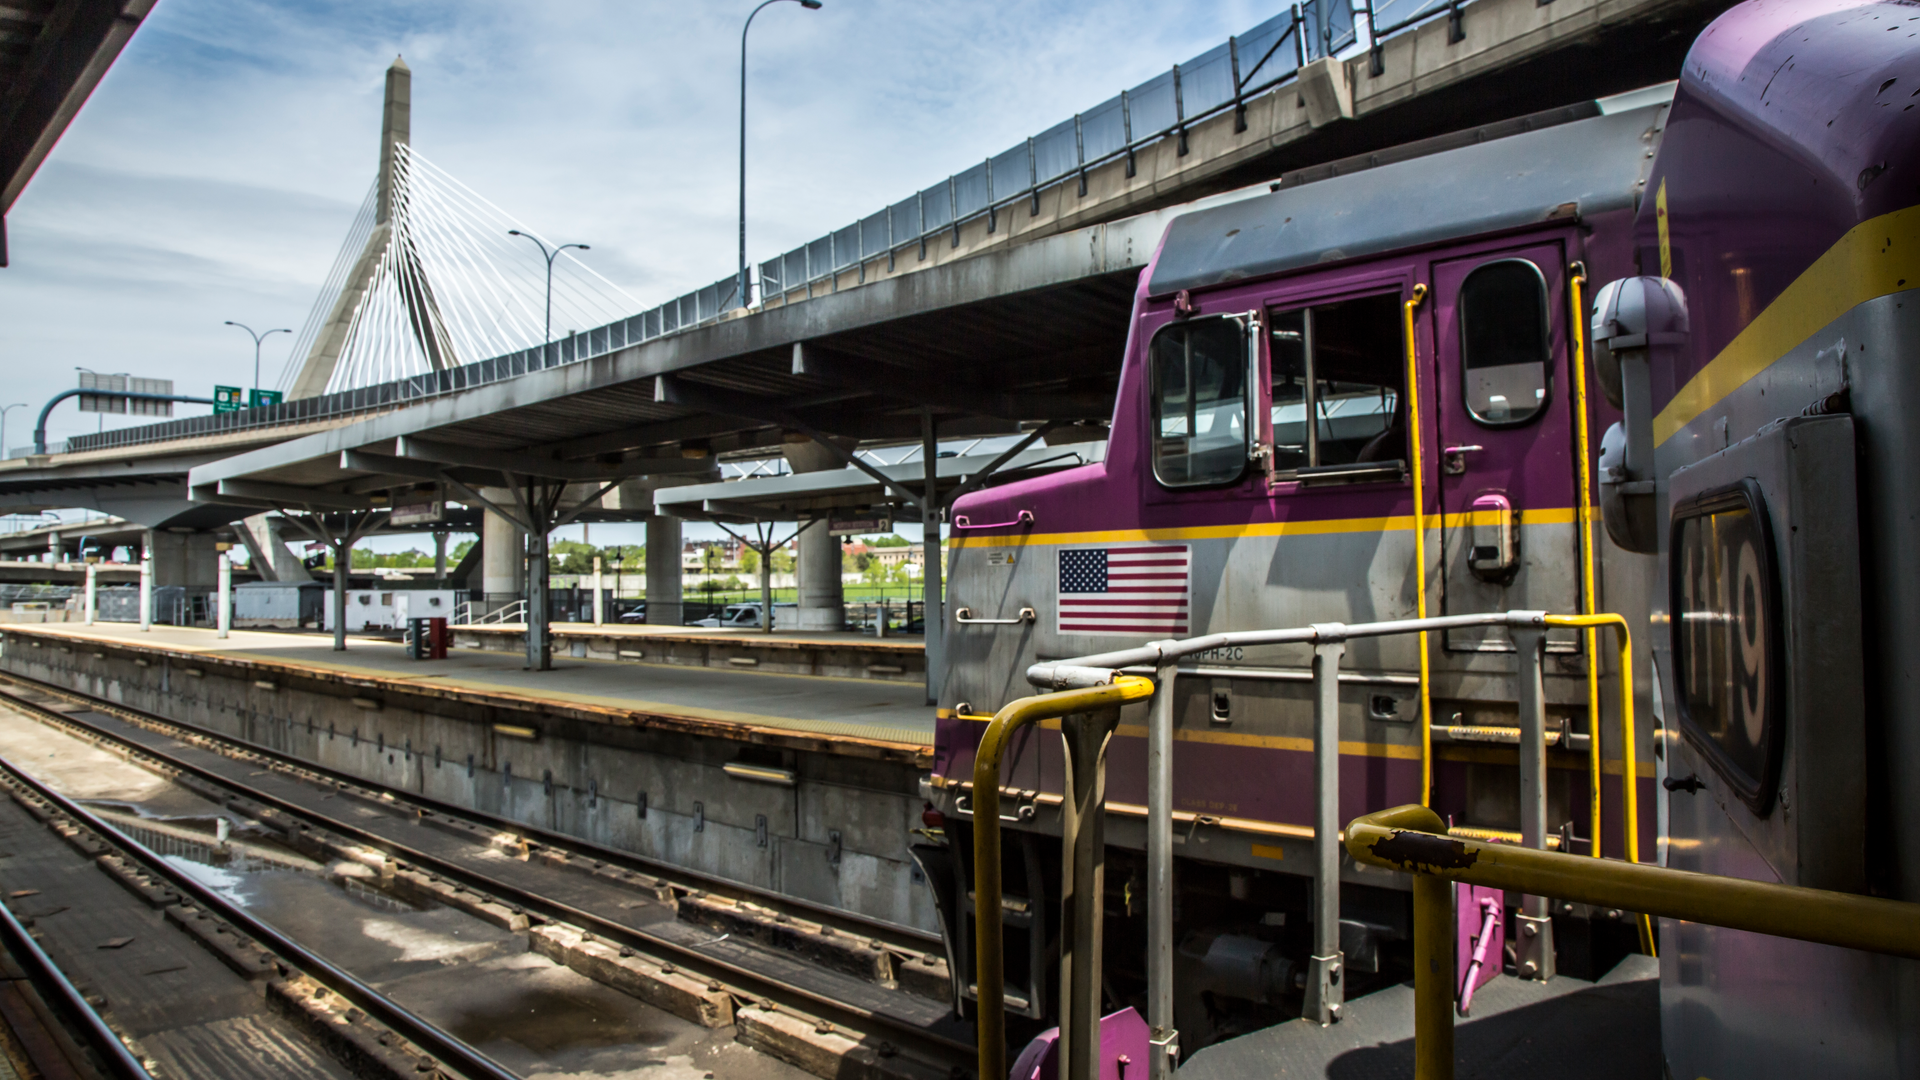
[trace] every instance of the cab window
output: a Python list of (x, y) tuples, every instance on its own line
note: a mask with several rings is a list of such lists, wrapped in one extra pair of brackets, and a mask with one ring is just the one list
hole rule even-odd
[(1278, 473), (1329, 466), (1390, 463), (1406, 458), (1405, 357), (1398, 295), (1389, 294), (1271, 312), (1268, 322), (1271, 380), (1270, 406), (1274, 445), (1273, 468)]
[(1159, 331), (1151, 345), (1153, 461), (1156, 479), (1166, 487), (1190, 487), (1227, 484), (1241, 479), (1249, 457), (1246, 332), (1238, 318), (1212, 317), (1173, 323)]
[(1547, 285), (1538, 267), (1525, 259), (1504, 259), (1475, 268), (1460, 286), (1458, 306), (1462, 340), (1464, 399), (1472, 418), (1488, 427), (1525, 424), (1544, 409), (1549, 385), (1550, 351)]

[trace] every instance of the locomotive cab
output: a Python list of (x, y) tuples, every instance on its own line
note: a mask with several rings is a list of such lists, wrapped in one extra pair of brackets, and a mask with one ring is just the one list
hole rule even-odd
[[(1104, 461), (970, 495), (955, 507), (949, 571), (954, 610), (929, 799), (945, 817), (949, 846), (920, 853), (939, 893), (962, 1008), (973, 998), (969, 776), (985, 718), (1025, 693), (1028, 666), (1163, 639), (1233, 631), (1527, 609), (1583, 611), (1576, 363), (1575, 264), (1601, 259), (1623, 270), (1623, 235), (1666, 107), (1659, 100), (1502, 138), (1434, 148), (1427, 156), (1227, 202), (1175, 218), (1139, 289)], [(1176, 683), (1175, 818), (1180, 836), (1176, 1013), (1186, 1051), (1301, 1011), (1313, 912), (1313, 686), (1307, 648), (1226, 648), (1189, 658)], [(1504, 625), (1432, 634), (1424, 670), (1417, 636), (1350, 641), (1338, 690), (1340, 818), (1424, 798), (1471, 835), (1519, 838), (1518, 655)], [(1008, 1007), (1036, 1021), (1054, 1016), (1059, 933), (1061, 739), (1049, 730), (1014, 735), (1002, 769)], [(1141, 992), (1144, 714), (1126, 710), (1107, 753), (1107, 970), (1119, 1002)], [(1554, 842), (1584, 850), (1592, 837), (1588, 655), (1578, 632), (1555, 628), (1545, 640), (1550, 750), (1545, 809)], [(1338, 893), (1344, 995), (1405, 978), (1410, 917), (1405, 882), (1346, 863)], [(1634, 944), (1630, 924), (1589, 925), (1586, 910), (1556, 910), (1560, 970), (1597, 977)], [(1621, 849), (1617, 817), (1602, 843)]]

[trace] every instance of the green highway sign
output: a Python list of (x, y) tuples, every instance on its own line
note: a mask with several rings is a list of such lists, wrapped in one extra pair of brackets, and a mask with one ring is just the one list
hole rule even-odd
[(241, 388), (226, 386), (215, 386), (214, 391), (214, 403), (213, 410), (215, 415), (239, 411), (245, 407), (243, 403), (243, 392)]
[(280, 404), (283, 399), (283, 392), (276, 390), (262, 390), (257, 388), (250, 391), (249, 402), (249, 407), (257, 407)]

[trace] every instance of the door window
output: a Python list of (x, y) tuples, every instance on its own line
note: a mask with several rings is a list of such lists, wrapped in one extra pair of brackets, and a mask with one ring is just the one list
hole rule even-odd
[(1246, 333), (1240, 320), (1223, 316), (1172, 323), (1154, 337), (1150, 352), (1152, 380), (1154, 473), (1160, 483), (1171, 488), (1227, 484), (1241, 479), (1250, 455)]
[(1399, 295), (1387, 294), (1274, 312), (1270, 316), (1271, 395), (1270, 404), (1274, 446), (1273, 466), (1277, 474), (1326, 466), (1396, 462), (1406, 459), (1405, 358)]
[(1465, 405), (1475, 420), (1488, 425), (1505, 426), (1525, 423), (1545, 409), (1551, 355), (1547, 284), (1538, 267), (1526, 259), (1504, 259), (1476, 268), (1461, 285), (1458, 304), (1461, 331)]

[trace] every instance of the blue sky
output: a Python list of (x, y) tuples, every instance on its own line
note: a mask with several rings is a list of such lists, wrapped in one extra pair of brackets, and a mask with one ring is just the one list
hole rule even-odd
[[(8, 405), (7, 445), (24, 445), (41, 402), (74, 384), (74, 365), (173, 379), (182, 394), (251, 381), (252, 343), (228, 318), (261, 327), (301, 326), (376, 168), (383, 69), (400, 53), (414, 72), (413, 144), (425, 157), (548, 237), (592, 243), (591, 265), (648, 306), (725, 275), (735, 261), (739, 25), (754, 2), (461, 2), (272, 4), (237, 0), (162, 0), (7, 217), (11, 267), (0, 272), (0, 362)], [(763, 259), (872, 212), (1250, 27), (1280, 9), (1270, 3), (828, 0), (819, 12), (777, 3), (755, 19), (749, 73), (749, 258)], [(52, 439), (94, 430), (100, 419), (62, 404), (48, 427)], [(268, 386), (286, 360), (290, 335), (269, 338), (262, 369)]]

